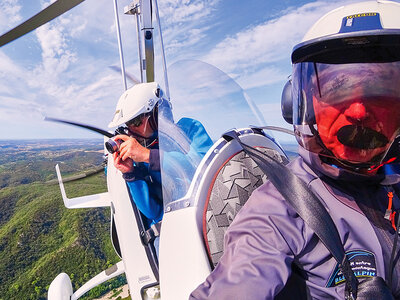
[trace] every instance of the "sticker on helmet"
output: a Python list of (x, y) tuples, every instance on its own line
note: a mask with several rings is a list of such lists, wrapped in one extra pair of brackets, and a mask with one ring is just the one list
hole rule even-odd
[(339, 32), (340, 33), (354, 32), (358, 31), (378, 29), (382, 29), (379, 13), (373, 12), (363, 13), (350, 15), (343, 18), (341, 28)]

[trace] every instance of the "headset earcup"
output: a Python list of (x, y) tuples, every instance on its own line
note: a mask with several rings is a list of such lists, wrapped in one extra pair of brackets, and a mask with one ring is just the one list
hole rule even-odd
[(292, 87), (291, 80), (289, 80), (285, 85), (282, 92), (281, 103), (281, 107), (282, 115), (286, 122), (290, 123), (288, 124), (293, 124), (293, 106), (292, 91)]

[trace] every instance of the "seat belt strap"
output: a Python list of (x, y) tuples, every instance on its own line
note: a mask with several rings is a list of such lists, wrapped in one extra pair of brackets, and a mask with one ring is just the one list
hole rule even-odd
[(269, 180), (303, 220), (314, 232), (330, 252), (338, 263), (341, 270), (346, 280), (345, 295), (345, 299), (356, 299), (357, 295), (358, 281), (351, 268), (343, 247), (339, 233), (331, 217), (319, 199), (303, 181), (289, 169), (271, 156), (241, 142), (236, 131), (232, 131), (223, 136), (228, 140), (235, 139), (242, 147), (246, 154), (250, 156), (267, 176)]

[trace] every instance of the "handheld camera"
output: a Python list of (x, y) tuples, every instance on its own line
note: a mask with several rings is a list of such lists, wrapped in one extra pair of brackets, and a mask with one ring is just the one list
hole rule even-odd
[[(112, 138), (110, 138), (106, 143), (105, 141), (105, 146), (108, 152), (112, 154), (119, 151), (119, 147), (120, 145), (123, 141), (119, 139), (115, 140)], [(122, 127), (118, 127), (115, 131), (115, 134), (113, 135), (120, 135), (118, 134), (125, 135), (129, 135), (128, 132), (128, 128), (126, 127), (120, 126)]]

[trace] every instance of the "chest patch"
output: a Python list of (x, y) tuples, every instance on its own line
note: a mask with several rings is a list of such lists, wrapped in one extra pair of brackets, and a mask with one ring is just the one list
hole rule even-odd
[[(375, 277), (377, 274), (376, 267), (375, 258), (374, 254), (368, 251), (364, 250), (352, 250), (345, 253), (348, 258), (351, 267), (356, 277), (358, 278)], [(325, 287), (335, 287), (345, 282), (345, 279), (342, 273), (339, 269), (339, 264), (336, 264), (335, 268), (332, 273)]]

